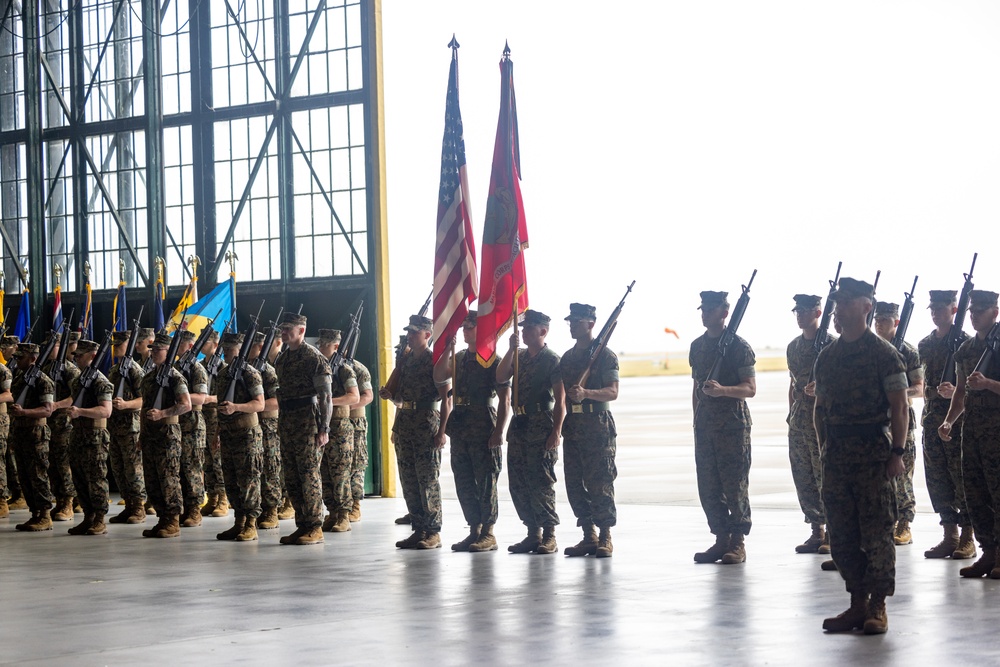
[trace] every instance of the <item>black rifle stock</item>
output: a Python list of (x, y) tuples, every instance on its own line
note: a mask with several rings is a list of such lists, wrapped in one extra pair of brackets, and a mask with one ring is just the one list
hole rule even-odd
[(914, 297), (918, 276), (915, 276), (910, 292), (906, 293), (895, 335), (892, 341), (893, 346), (901, 353), (904, 349), (904, 340), (911, 319), (914, 306)]
[(842, 266), (842, 260), (838, 265), (834, 279), (830, 283), (830, 289), (824, 307), (816, 337), (814, 339), (814, 348), (817, 354), (831, 341), (829, 330), (835, 302), (834, 296), (838, 288), (839, 282), (839, 278)]
[(83, 407), (83, 403), (86, 393), (93, 385), (97, 377), (99, 370), (110, 350), (112, 335), (110, 331), (106, 331), (106, 335), (90, 365), (82, 371), (79, 381), (79, 390), (73, 402), (73, 406), (79, 408)]
[(230, 403), (235, 402), (235, 394), (238, 383), (242, 381), (243, 374), (248, 364), (247, 359), (250, 349), (253, 344), (253, 337), (255, 336), (259, 317), (264, 304), (263, 301), (257, 315), (251, 318), (250, 324), (245, 334), (244, 340), (236, 359), (230, 365), (230, 381), (223, 400)]
[[(132, 366), (136, 363), (133, 358), (139, 334), (139, 325), (144, 309), (144, 304), (140, 309), (139, 316), (134, 319), (131, 334), (126, 349), (125, 354), (121, 360), (119, 369), (120, 377), (119, 381), (115, 389), (114, 398), (124, 398), (125, 383), (127, 382)], [(134, 394), (136, 388), (132, 387)]]
[(70, 314), (69, 318), (63, 321), (59, 345), (59, 353), (50, 370), (50, 377), (56, 385), (64, 381), (65, 366), (69, 340), (71, 333), (70, 323), (75, 313), (75, 308)]
[[(216, 347), (212, 355), (207, 358), (205, 362), (205, 367), (208, 378), (208, 394), (214, 395), (215, 391), (215, 383), (221, 368), (223, 357), (221, 341)], [(234, 312), (230, 317), (223, 329), (223, 333), (228, 332), (235, 315)]]
[(749, 293), (750, 289), (757, 273), (755, 269), (748, 283), (742, 287), (742, 292), (733, 311), (728, 325), (719, 340), (717, 356), (705, 381), (718, 381), (721, 367), (730, 346), (734, 340), (750, 300)]
[(194, 363), (197, 363), (198, 358), (202, 350), (213, 330), (214, 323), (221, 312), (221, 310), (214, 318), (210, 319), (200, 332), (198, 337), (191, 349), (183, 354), (178, 364), (182, 373), (186, 376), (189, 374)]
[(583, 386), (586, 382), (593, 366), (607, 345), (617, 326), (618, 320), (626, 300), (635, 285), (634, 279), (627, 288), (625, 294), (604, 325), (599, 333), (591, 343), (588, 363), (577, 381), (569, 386)]
[(171, 344), (167, 351), (166, 357), (163, 363), (159, 364), (156, 368), (155, 382), (158, 387), (152, 408), (158, 410), (163, 409), (163, 399), (165, 391), (170, 382), (170, 372), (173, 368), (174, 359), (176, 358), (181, 336), (186, 318), (187, 309), (185, 309), (178, 327), (175, 331), (171, 339)]
[(23, 378), (25, 385), (14, 402), (23, 408), (29, 390), (36, 386), (39, 377), (42, 373), (41, 367), (41, 363), (50, 356), (59, 338), (59, 331), (51, 330), (49, 336), (48, 342), (39, 357), (29, 368), (25, 370)]
[(364, 303), (362, 299), (357, 310), (351, 317), (351, 321), (349, 330), (336, 351), (330, 361), (331, 375), (336, 376), (339, 370), (348, 359), (347, 348), (349, 348), (359, 329), (361, 315), (362, 315)]
[(268, 354), (274, 342), (278, 328), (278, 324), (281, 320), (282, 315), (284, 310), (282, 305), (279, 309), (276, 319), (270, 322), (270, 326), (263, 342), (261, 350), (256, 359), (252, 362), (252, 366), (258, 371), (262, 371), (267, 359)]
[(986, 375), (991, 369), (993, 361), (1000, 346), (1000, 322), (993, 325), (984, 342), (986, 348), (982, 354), (973, 372), (978, 372)]
[(871, 328), (874, 320), (875, 312), (875, 306), (877, 302), (876, 294), (881, 272), (880, 270), (877, 270), (875, 280), (873, 284), (872, 307), (867, 316), (866, 324), (868, 328)]
[(971, 292), (974, 288), (973, 275), (978, 253), (974, 253), (970, 270), (964, 277), (964, 282), (954, 320), (948, 335), (948, 353), (939, 384), (947, 383), (956, 385), (956, 370), (954, 357), (963, 340), (963, 328), (971, 297)]

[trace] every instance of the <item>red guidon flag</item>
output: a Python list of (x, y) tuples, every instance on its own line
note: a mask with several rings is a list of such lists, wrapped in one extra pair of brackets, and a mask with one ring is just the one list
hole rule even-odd
[(462, 120), (459, 105), (457, 49), (459, 45), (453, 36), (451, 43), (452, 53), (446, 101), (445, 126), (442, 149), (433, 292), (433, 359), (435, 363), (440, 359), (450, 338), (456, 333), (469, 311), (469, 305), (477, 296), (477, 273), (474, 242), (468, 208), (469, 194)]
[(497, 342), (519, 314), (529, 307), (523, 250), (529, 245), (524, 210), (519, 184), (520, 173), (517, 120), (510, 49), (506, 44), (500, 64), (501, 78), (501, 100), (482, 246), (479, 310), (477, 322), (477, 358), (482, 365), (489, 366), (495, 358)]

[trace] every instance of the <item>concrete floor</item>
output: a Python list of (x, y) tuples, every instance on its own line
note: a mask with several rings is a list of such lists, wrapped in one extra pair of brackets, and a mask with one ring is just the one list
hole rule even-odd
[[(838, 574), (819, 571), (820, 556), (793, 553), (808, 531), (797, 511), (781, 440), (784, 378), (762, 375), (754, 405), (754, 470), (751, 487), (755, 526), (748, 540), (749, 561), (741, 566), (693, 565), (691, 555), (712, 541), (695, 498), (688, 413), (668, 414), (663, 408), (685, 398), (689, 379), (626, 380), (616, 413), (619, 429), (619, 520), (612, 559), (507, 554), (503, 547), (523, 537), (505, 487), (497, 533), (502, 550), (483, 554), (451, 553), (447, 546), (465, 535), (449, 474), (442, 474), (445, 495), (445, 548), (430, 552), (396, 551), (392, 543), (409, 532), (391, 521), (405, 510), (401, 499), (366, 499), (363, 520), (350, 534), (328, 535), (324, 546), (281, 547), (277, 536), (292, 531), (289, 521), (249, 545), (214, 540), (232, 519), (211, 519), (171, 540), (141, 539), (140, 527), (113, 525), (106, 537), (71, 537), (62, 523), (52, 533), (20, 534), (12, 526), (28, 515), (23, 510), (0, 522), (0, 595), (5, 611), (0, 627), (0, 664), (112, 665), (125, 664), (488, 664), (648, 664), (693, 665), (994, 664), (1000, 651), (994, 617), (1000, 581), (959, 579), (960, 562), (925, 560), (921, 553), (940, 539), (935, 516), (921, 513), (914, 525), (915, 545), (897, 548), (897, 595), (888, 602), (890, 633), (880, 637), (823, 634), (821, 619), (844, 610), (849, 602)], [(568, 506), (561, 502), (560, 547), (575, 543), (579, 537)], [(929, 510), (918, 469), (920, 510)]]

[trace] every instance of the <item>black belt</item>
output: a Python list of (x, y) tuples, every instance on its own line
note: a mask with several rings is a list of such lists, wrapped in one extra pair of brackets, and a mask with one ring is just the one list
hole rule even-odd
[(399, 409), (412, 411), (419, 410), (438, 410), (439, 399), (433, 401), (402, 401), (399, 405)]
[(546, 403), (539, 403), (520, 405), (516, 407), (516, 415), (524, 415), (548, 411), (554, 409), (554, 402), (550, 402)]
[(454, 405), (457, 407), (490, 407), (492, 404), (492, 399), (488, 397), (473, 398), (469, 397), (460, 397), (456, 396), (454, 399)]
[(570, 404), (570, 408), (569, 412), (572, 414), (593, 413), (603, 412), (610, 410), (610, 404), (606, 402), (591, 402), (593, 403), (574, 404)]
[(280, 410), (293, 410), (314, 405), (318, 405), (318, 397), (315, 395), (286, 399), (279, 399), (279, 406)]
[(887, 431), (889, 425), (877, 424), (847, 424), (845, 425), (826, 425), (826, 432), (828, 436), (844, 438), (849, 437), (874, 437), (884, 435)]

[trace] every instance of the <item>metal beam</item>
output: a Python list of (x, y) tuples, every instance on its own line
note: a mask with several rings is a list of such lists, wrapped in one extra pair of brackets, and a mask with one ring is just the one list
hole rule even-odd
[[(205, 259), (206, 291), (212, 288), (217, 281), (217, 265), (220, 261), (215, 252), (217, 228), (215, 176), (214, 125), (210, 112), (214, 105), (212, 59), (212, 48), (211, 3), (200, 0), (188, 0), (190, 23), (189, 33), (192, 107), (190, 117), (192, 144), (192, 160), (196, 238), (196, 254)], [(181, 263), (187, 270), (187, 265), (183, 258)]]
[(35, 277), (30, 299), (35, 318), (41, 316), (45, 306), (47, 285), (46, 254), (47, 243), (44, 215), (44, 148), (41, 137), (42, 117), (42, 77), (41, 70), (45, 61), (41, 56), (41, 45), (40, 16), (38, 0), (31, 0), (22, 5), (22, 15), (24, 54), (24, 79), (25, 123), (27, 132), (25, 161), (26, 169), (26, 212), (29, 241), (28, 245), (29, 275)]
[[(146, 182), (147, 198), (148, 266), (154, 266), (155, 258), (165, 256), (166, 252), (163, 151), (162, 85), (160, 43), (160, 0), (142, 0), (142, 17), (143, 73), (146, 128)], [(155, 286), (152, 281), (146, 281), (152, 299)]]

